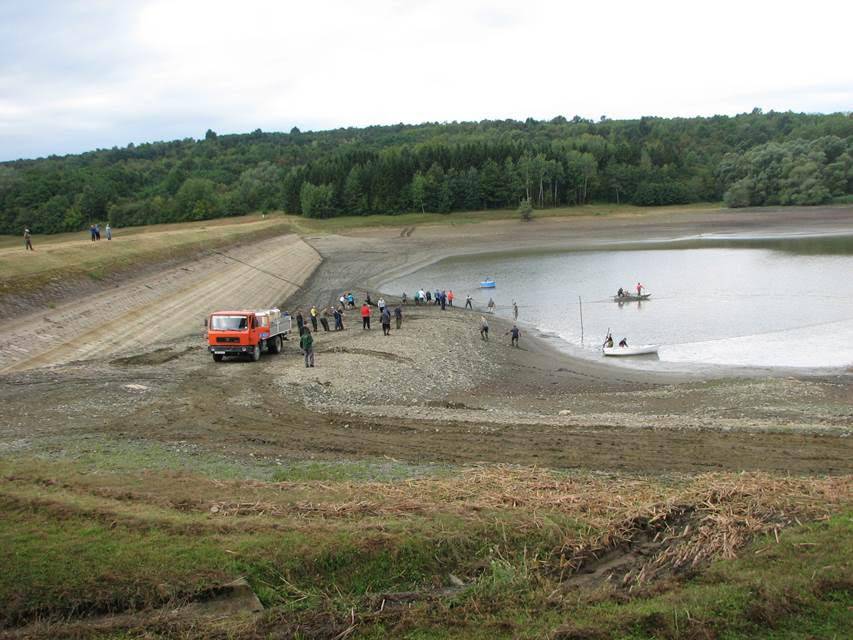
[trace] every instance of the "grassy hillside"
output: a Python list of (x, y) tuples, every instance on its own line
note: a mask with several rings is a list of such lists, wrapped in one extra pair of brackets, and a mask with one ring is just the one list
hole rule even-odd
[(24, 252), (22, 239), (0, 235), (0, 294), (31, 293), (52, 282), (62, 280), (70, 282), (80, 278), (98, 280), (111, 275), (130, 273), (137, 269), (169, 260), (178, 260), (194, 253), (289, 231), (291, 228), (287, 217), (254, 215), (199, 222), (116, 229), (110, 242), (102, 235), (102, 241), (92, 243), (88, 231), (33, 237), (35, 252)]

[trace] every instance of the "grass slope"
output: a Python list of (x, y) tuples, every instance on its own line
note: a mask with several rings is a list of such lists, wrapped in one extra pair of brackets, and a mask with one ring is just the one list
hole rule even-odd
[(19, 240), (6, 237), (0, 239), (0, 295), (24, 291), (32, 292), (54, 281), (81, 278), (101, 279), (114, 274), (131, 273), (140, 268), (165, 261), (178, 260), (198, 252), (288, 232), (290, 228), (288, 219), (282, 216), (269, 216), (264, 219), (257, 215), (199, 222), (120, 229), (115, 230), (112, 241), (91, 242), (87, 232), (34, 237), (35, 252), (25, 252)]
[[(111, 451), (105, 464), (97, 455), (0, 458), (0, 602), (0, 629), (29, 624), (27, 638), (93, 636), (92, 615), (135, 611), (131, 617), (99, 620), (101, 638), (185, 637), (420, 638), (716, 638), (849, 637), (853, 599), (853, 511), (850, 478), (786, 478), (765, 474), (715, 474), (658, 478), (559, 472), (517, 467), (429, 468), (366, 461), (324, 466), (263, 467), (237, 479), (219, 453), (211, 461), (154, 458)], [(237, 622), (164, 621), (157, 609), (196, 599), (239, 576), (245, 576), (267, 609), (259, 618)], [(205, 475), (191, 471), (198, 463)]]

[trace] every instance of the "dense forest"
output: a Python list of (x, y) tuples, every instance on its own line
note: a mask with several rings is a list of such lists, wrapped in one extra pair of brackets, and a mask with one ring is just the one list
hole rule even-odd
[(78, 230), (93, 222), (111, 222), (115, 227), (210, 218), (273, 209), (313, 217), (416, 211), (445, 212), (514, 207), (525, 197), (537, 208), (604, 202), (656, 205), (723, 200), (728, 206), (821, 204), (853, 194), (853, 118), (850, 114), (819, 115), (755, 111), (733, 117), (618, 120), (557, 117), (549, 121), (493, 121), (382, 126), (314, 132), (267, 133), (259, 130), (242, 135), (219, 135), (209, 130), (203, 139), (148, 143), (66, 156), (0, 163), (0, 233), (18, 233), (28, 224), (36, 234)]

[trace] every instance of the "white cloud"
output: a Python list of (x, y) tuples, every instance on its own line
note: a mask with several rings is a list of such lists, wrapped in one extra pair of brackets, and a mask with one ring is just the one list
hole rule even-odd
[(549, 118), (557, 114), (618, 117), (731, 114), (759, 106), (781, 110), (847, 110), (853, 107), (853, 68), (849, 63), (849, 28), (853, 12), (848, 4), (816, 0), (806, 6), (772, 2), (599, 2), (402, 1), (334, 0), (313, 2), (158, 0), (144, 3), (42, 3), (25, 10), (1, 10), (0, 79), (0, 158), (72, 151), (173, 137), (200, 136), (209, 126), (222, 132), (378, 124), (492, 118)]

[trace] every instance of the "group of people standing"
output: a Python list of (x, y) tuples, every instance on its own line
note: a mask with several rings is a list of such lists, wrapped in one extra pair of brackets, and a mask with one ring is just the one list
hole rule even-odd
[[(391, 331), (391, 317), (394, 317), (397, 331), (402, 328), (403, 313), (401, 304), (396, 305), (392, 313), (384, 298), (380, 297), (376, 305), (379, 312), (381, 327), (382, 325), (383, 335), (389, 336)], [(361, 314), (363, 326), (363, 330), (370, 330), (371, 315), (370, 296), (368, 294), (361, 308)]]
[[(321, 326), (324, 332), (344, 330), (343, 318), (346, 310), (356, 308), (355, 295), (351, 292), (346, 292), (339, 297), (339, 306), (330, 305), (321, 309), (314, 304), (306, 314), (301, 309), (296, 311), (294, 315), (300, 339), (300, 347), (305, 357), (305, 367), (314, 367), (313, 337), (312, 332), (317, 333)], [(403, 314), (400, 303), (392, 311), (381, 296), (376, 304), (384, 336), (389, 336), (391, 332), (391, 318), (394, 317), (397, 331), (402, 328)], [(372, 304), (371, 296), (366, 292), (364, 301), (360, 309), (363, 330), (371, 330)], [(333, 322), (333, 328), (329, 325)]]
[[(452, 290), (442, 290), (436, 289), (433, 291), (421, 289), (415, 292), (414, 297), (414, 301), (416, 305), (427, 304), (440, 305), (443, 311), (449, 306), (453, 308), (453, 303), (455, 296)], [(402, 298), (404, 305), (407, 299), (407, 296), (404, 292)], [(466, 306), (470, 301), (470, 296), (467, 297)]]
[[(330, 306), (320, 309), (314, 304), (306, 314), (301, 310), (297, 310), (294, 315), (300, 338), (300, 347), (305, 357), (305, 367), (314, 367), (314, 361), (312, 328), (315, 334), (321, 326), (324, 332), (344, 330), (343, 319), (345, 311), (359, 308), (362, 321), (362, 330), (371, 331), (374, 302), (366, 291), (362, 304), (358, 308), (355, 296), (352, 292), (343, 292), (338, 299), (338, 306)], [(405, 292), (401, 294), (400, 303), (391, 308), (381, 296), (375, 304), (384, 336), (390, 336), (393, 317), (397, 331), (402, 328), (403, 316), (403, 306), (408, 303), (408, 296)], [(455, 296), (452, 290), (437, 290), (432, 291), (421, 289), (414, 293), (413, 300), (417, 306), (430, 304), (441, 307), (444, 311), (448, 306), (452, 307)], [(510, 344), (517, 348), (522, 334), (516, 323), (504, 333), (511, 337)], [(489, 341), (489, 323), (484, 314), (480, 319), (480, 336), (483, 341)], [(512, 301), (513, 321), (518, 319), (518, 304)], [(472, 296), (466, 295), (465, 308), (473, 310)], [(496, 306), (494, 300), (490, 298), (487, 306), (489, 313), (493, 313)], [(333, 321), (334, 325), (333, 330), (329, 324)]]
[[(101, 240), (101, 232), (100, 225), (96, 223), (91, 225), (89, 230), (90, 232), (91, 241), (93, 242)], [(105, 227), (105, 233), (107, 241), (112, 239), (112, 230), (109, 223)]]
[[(25, 227), (23, 235), (25, 243), (25, 251), (35, 251), (32, 242), (32, 234), (29, 227)], [(89, 229), (90, 235), (91, 242), (99, 241), (101, 238), (100, 224), (91, 224)], [(111, 227), (108, 223), (105, 227), (106, 240), (112, 240), (112, 231)]]

